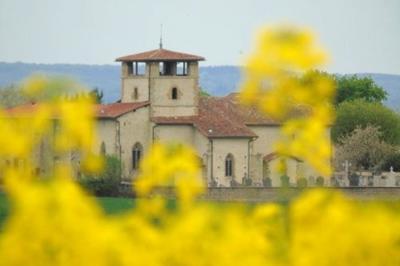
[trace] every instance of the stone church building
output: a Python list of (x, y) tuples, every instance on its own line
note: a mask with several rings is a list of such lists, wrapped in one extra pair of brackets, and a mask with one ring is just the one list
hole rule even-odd
[[(205, 183), (221, 186), (230, 186), (234, 183), (242, 183), (243, 178), (251, 178), (253, 185), (262, 185), (262, 178), (271, 177), (272, 186), (280, 186), (281, 182), (275, 166), (279, 160), (273, 149), (273, 143), (279, 138), (280, 123), (260, 114), (257, 110), (239, 105), (236, 92), (223, 97), (211, 97), (201, 95), (199, 85), (199, 62), (206, 59), (200, 56), (167, 50), (162, 48), (154, 50), (120, 57), (115, 60), (121, 63), (121, 100), (116, 103), (99, 105), (98, 110), (99, 152), (115, 155), (120, 158), (123, 164), (123, 179), (135, 180), (140, 160), (149, 150), (152, 142), (177, 142), (192, 146), (197, 152), (202, 164), (202, 172)], [(308, 165), (294, 158), (288, 161), (287, 174), (293, 183), (297, 177), (317, 176)]]

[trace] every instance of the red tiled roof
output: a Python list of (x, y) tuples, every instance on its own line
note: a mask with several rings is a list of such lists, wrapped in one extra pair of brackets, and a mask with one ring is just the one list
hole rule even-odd
[(169, 50), (163, 49), (155, 49), (157, 50), (153, 50), (145, 52), (129, 55), (120, 57), (115, 60), (118, 61), (123, 61), (121, 62), (128, 61), (182, 61), (201, 61), (205, 60), (205, 58), (200, 56), (184, 53), (177, 52)]
[(37, 111), (38, 107), (38, 104), (34, 103), (27, 103), (21, 105), (5, 109), (5, 113), (7, 116), (22, 117), (28, 117), (30, 116)]
[(175, 124), (180, 125), (185, 125), (187, 124), (195, 126), (201, 133), (207, 137), (221, 138), (222, 137), (256, 137), (256, 135), (248, 128), (244, 125), (240, 123), (235, 122), (225, 118), (217, 113), (213, 113), (213, 111), (206, 108), (200, 108), (198, 116), (188, 116), (166, 117), (153, 117), (152, 121), (158, 124), (165, 125)]
[(246, 125), (281, 125), (281, 122), (273, 119), (262, 113), (255, 107), (249, 106), (245, 106), (240, 103), (238, 97), (239, 93), (232, 93), (224, 97), (218, 99), (221, 103), (219, 104), (223, 104), (225, 108), (223, 108), (225, 111), (224, 116), (229, 116), (238, 121)]
[[(140, 108), (149, 105), (148, 101), (144, 102), (132, 103), (122, 103), (104, 104), (100, 104), (94, 105), (95, 109), (95, 116), (99, 118), (115, 118), (126, 113)], [(38, 108), (39, 104), (33, 103), (26, 104), (6, 109), (5, 111), (7, 115), (12, 116), (24, 117), (25, 116), (30, 116), (36, 112)], [(57, 114), (54, 114), (54, 117), (57, 117)]]
[(237, 101), (237, 94), (231, 94), (225, 97), (201, 97), (199, 104), (199, 115), (197, 116), (160, 117), (153, 117), (153, 122), (160, 124), (192, 124), (204, 135), (208, 137), (245, 137), (249, 138), (258, 136), (246, 125), (279, 125), (280, 123), (261, 114), (254, 108), (242, 107)]
[(233, 93), (224, 97), (201, 97), (199, 104), (199, 115), (197, 116), (160, 117), (153, 117), (152, 121), (159, 124), (192, 124), (204, 135), (208, 137), (254, 137), (258, 136), (248, 127), (256, 125), (271, 126), (279, 126), (282, 122), (271, 118), (261, 113), (254, 107), (243, 106), (238, 102), (237, 93)]
[(144, 102), (130, 103), (120, 103), (106, 104), (102, 104), (96, 105), (96, 116), (99, 118), (115, 118), (120, 116), (126, 113), (149, 105), (148, 101)]
[(201, 97), (199, 104), (199, 115), (196, 124), (197, 128), (204, 134), (209, 137), (256, 137), (257, 135), (244, 124), (235, 114), (231, 112), (232, 107), (230, 102), (226, 100), (226, 97), (221, 98), (213, 97)]

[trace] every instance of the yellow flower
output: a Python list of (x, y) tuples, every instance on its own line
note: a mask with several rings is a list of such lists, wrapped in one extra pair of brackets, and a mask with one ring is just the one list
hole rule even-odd
[(287, 26), (275, 28), (267, 28), (261, 31), (256, 50), (248, 58), (245, 64), (244, 79), (241, 96), (243, 103), (256, 106), (264, 113), (283, 122), (282, 131), (282, 138), (277, 145), (277, 152), (283, 155), (298, 157), (308, 162), (323, 175), (327, 176), (331, 174), (330, 164), (329, 141), (326, 132), (333, 119), (333, 113), (331, 105), (334, 95), (334, 84), (324, 73), (313, 70), (326, 62), (326, 55), (321, 47), (316, 44), (313, 36), (309, 31)]
[(140, 167), (140, 175), (134, 185), (140, 195), (147, 195), (155, 186), (175, 186), (177, 191), (177, 196), (184, 202), (189, 201), (198, 194), (203, 191), (203, 182), (201, 179), (198, 159), (193, 150), (187, 147), (177, 144), (162, 145), (158, 143), (153, 145), (149, 155), (142, 160)]

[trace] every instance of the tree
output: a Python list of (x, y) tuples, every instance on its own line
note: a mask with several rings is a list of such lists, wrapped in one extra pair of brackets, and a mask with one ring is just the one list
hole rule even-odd
[(393, 145), (400, 144), (400, 115), (379, 103), (372, 103), (361, 100), (357, 100), (353, 101), (345, 101), (338, 106), (337, 111), (336, 123), (332, 127), (332, 140), (337, 143), (339, 139), (349, 134), (359, 126), (364, 128), (368, 125), (370, 125), (378, 127), (381, 133), (381, 139), (386, 142)]
[(103, 172), (98, 175), (92, 174), (86, 174), (79, 180), (81, 185), (90, 192), (98, 196), (113, 196), (118, 195), (119, 191), (119, 187), (121, 180), (121, 161), (117, 157), (109, 155), (105, 155), (105, 163)]
[(351, 162), (353, 167), (358, 170), (362, 169), (375, 170), (380, 169), (388, 156), (394, 152), (394, 148), (380, 139), (382, 132), (380, 132), (378, 127), (369, 125), (365, 128), (357, 127), (350, 135), (340, 138), (339, 144), (336, 148), (335, 161), (336, 167), (340, 168), (342, 163), (347, 160), (347, 161)]
[(16, 106), (27, 103), (30, 100), (25, 96), (20, 87), (16, 87), (16, 86), (11, 85), (0, 89), (0, 106), (4, 108), (8, 108)]
[(387, 99), (387, 94), (385, 90), (381, 87), (377, 85), (371, 77), (359, 77), (356, 75), (351, 75), (337, 76), (336, 74), (335, 79), (337, 88), (336, 103), (337, 105), (345, 101), (350, 101), (358, 99), (362, 99), (368, 102), (381, 102)]
[(211, 96), (204, 88), (200, 87), (200, 96), (208, 97)]
[(101, 104), (103, 100), (103, 91), (99, 90), (96, 86), (96, 88), (90, 91), (89, 94), (93, 99), (94, 99), (95, 103)]
[(400, 172), (400, 152), (396, 151), (398, 152), (393, 153), (387, 157), (383, 165), (382, 170), (386, 171), (390, 171), (391, 167), (393, 167), (393, 171), (398, 172)]

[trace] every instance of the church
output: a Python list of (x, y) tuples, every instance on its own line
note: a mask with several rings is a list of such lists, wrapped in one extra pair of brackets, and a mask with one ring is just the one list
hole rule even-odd
[[(170, 142), (188, 145), (195, 149), (201, 161), (203, 180), (210, 186), (230, 187), (251, 179), (251, 185), (256, 186), (268, 185), (281, 186), (280, 174), (275, 169), (280, 157), (274, 151), (274, 143), (280, 136), (280, 123), (260, 113), (256, 109), (240, 105), (236, 92), (223, 97), (202, 96), (199, 86), (199, 63), (206, 59), (200, 56), (163, 49), (161, 45), (159, 49), (120, 57), (115, 60), (121, 63), (121, 97), (119, 102), (97, 105), (97, 114), (99, 138), (98, 148), (100, 152), (117, 156), (123, 164), (122, 174), (124, 180), (134, 181), (138, 173), (140, 160), (147, 153), (154, 142)], [(295, 157), (287, 160), (287, 174), (292, 184), (300, 177), (319, 176), (309, 165)]]

